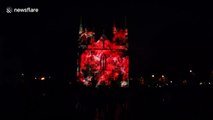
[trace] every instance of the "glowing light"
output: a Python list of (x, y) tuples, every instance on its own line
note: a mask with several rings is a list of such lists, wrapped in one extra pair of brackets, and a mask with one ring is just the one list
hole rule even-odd
[(153, 78), (156, 76), (153, 74), (152, 77)]
[(21, 76), (24, 76), (24, 73), (21, 73)]
[(188, 71), (191, 73), (192, 73), (192, 70)]
[(202, 81), (201, 83), (200, 81), (199, 85), (203, 85)]
[(41, 77), (40, 79), (41, 81), (45, 80), (45, 77)]
[(209, 82), (208, 84), (210, 85), (212, 83)]
[(170, 81), (170, 83), (173, 83), (173, 81)]
[(38, 77), (35, 77), (35, 81), (37, 78)]
[(163, 78), (166, 76), (162, 75), (162, 79)]

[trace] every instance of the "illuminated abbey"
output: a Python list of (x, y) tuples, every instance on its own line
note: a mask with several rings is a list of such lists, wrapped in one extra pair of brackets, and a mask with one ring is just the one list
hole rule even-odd
[(93, 85), (97, 87), (101, 85), (107, 86), (111, 86), (113, 83), (120, 86), (121, 87), (127, 87), (129, 84), (129, 66), (128, 45), (128, 30), (126, 26), (126, 21), (124, 27), (125, 28), (120, 28), (116, 27), (116, 24), (112, 25), (112, 29), (113, 37), (109, 40), (104, 33), (100, 36), (96, 36), (100, 39), (95, 40), (95, 31), (89, 30), (88, 28), (84, 28), (81, 21), (79, 31), (78, 48), (77, 71), (77, 77), (78, 81), (87, 86), (89, 86)]

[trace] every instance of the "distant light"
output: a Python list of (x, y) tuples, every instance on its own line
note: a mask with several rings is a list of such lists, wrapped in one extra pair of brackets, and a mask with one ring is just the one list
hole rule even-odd
[(163, 97), (162, 101), (164, 102), (165, 100)]
[(34, 78), (37, 79), (37, 77)]
[(21, 76), (24, 76), (24, 73), (21, 73)]
[(69, 81), (69, 85), (73, 84), (71, 83), (73, 82)]
[(41, 77), (40, 81), (41, 79), (42, 81), (45, 80), (45, 77)]
[(168, 84), (165, 85), (168, 86)]
[(204, 83), (201, 82), (198, 84), (202, 85)]
[(209, 81), (209, 86), (211, 84)]
[(183, 84), (187, 84), (187, 80), (183, 80), (182, 82)]
[(173, 81), (170, 81), (170, 83), (173, 83)]
[(162, 75), (163, 78), (166, 76)]
[(47, 77), (50, 79), (51, 79), (51, 76)]
[(188, 71), (191, 73), (192, 73), (192, 70)]
[(159, 85), (159, 88), (161, 88), (161, 85)]
[(152, 77), (153, 78), (156, 76), (153, 74)]

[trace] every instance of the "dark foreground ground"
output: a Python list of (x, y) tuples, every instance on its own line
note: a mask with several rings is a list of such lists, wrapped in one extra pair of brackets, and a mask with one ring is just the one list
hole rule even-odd
[(43, 119), (58, 119), (81, 120), (79, 119), (88, 120), (144, 120), (155, 119), (162, 120), (166, 119), (189, 120), (194, 120), (201, 119), (199, 120), (213, 119), (213, 99), (212, 88), (188, 87), (182, 88), (178, 87), (174, 88), (143, 88), (113, 89), (101, 89), (85, 88), (75, 87), (71, 85), (65, 86), (58, 84), (59, 87), (49, 85), (49, 86), (38, 83), (33, 83), (33, 85), (20, 85), (15, 87), (3, 86), (1, 88), (1, 114), (2, 120), (11, 118), (20, 119), (38, 120)]

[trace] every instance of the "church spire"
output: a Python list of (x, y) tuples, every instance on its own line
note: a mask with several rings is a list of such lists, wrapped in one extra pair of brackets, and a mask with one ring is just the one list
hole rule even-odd
[(83, 30), (82, 19), (82, 15), (80, 18), (80, 25), (79, 30), (79, 34), (82, 34), (83, 32)]
[(117, 32), (115, 20), (113, 22), (113, 34), (115, 34)]
[(124, 27), (125, 31), (125, 35), (127, 36), (128, 35), (127, 22), (127, 17), (125, 15), (124, 21), (124, 25), (125, 29)]

